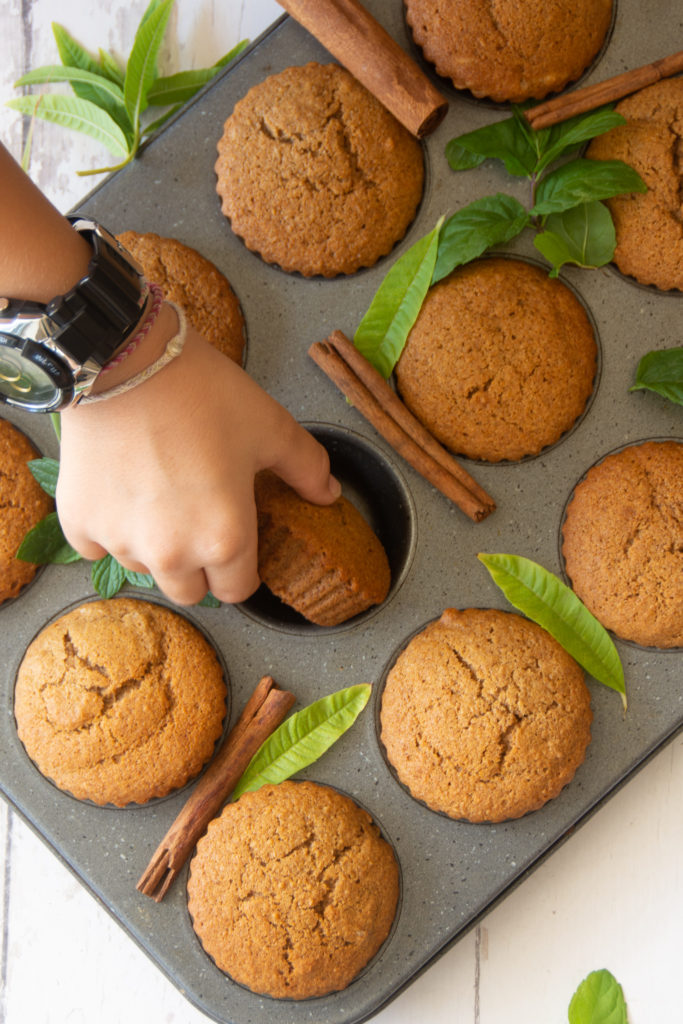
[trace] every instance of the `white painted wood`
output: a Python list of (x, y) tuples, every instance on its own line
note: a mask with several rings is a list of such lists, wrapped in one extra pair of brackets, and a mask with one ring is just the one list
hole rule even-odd
[[(683, 1016), (679, 987), (683, 910), (683, 737), (679, 737), (473, 930), (374, 1019), (381, 1024), (564, 1024), (572, 990), (589, 971), (606, 965), (621, 980), (630, 1008), (630, 1024), (681, 1024)], [(15, 1024), (197, 1024), (208, 1019), (189, 1004), (35, 835), (12, 813), (0, 804), (0, 984), (0, 1023)], [(14, 93), (11, 85), (24, 68), (56, 61), (50, 26), (53, 20), (65, 25), (86, 47), (106, 46), (120, 54), (128, 52), (145, 0), (86, 6), (75, 0), (0, 0), (0, 137), (18, 158), (21, 154), (23, 130), (19, 117), (1, 104)], [(177, 0), (163, 67), (175, 69), (208, 65), (243, 37), (254, 37), (282, 13), (274, 0)], [(109, 156), (88, 140), (39, 123), (34, 136), (32, 177), (64, 213), (98, 181), (75, 176), (78, 168), (100, 166)], [(306, 1005), (300, 1021), (314, 1020), (314, 1010)]]

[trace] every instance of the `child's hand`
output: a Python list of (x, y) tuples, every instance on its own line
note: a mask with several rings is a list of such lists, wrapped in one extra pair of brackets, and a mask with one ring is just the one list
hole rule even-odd
[[(108, 552), (130, 570), (151, 573), (159, 587), (177, 604), (195, 604), (210, 590), (219, 601), (244, 601), (257, 587), (257, 530), (253, 486), (255, 472), (271, 467), (308, 500), (325, 505), (338, 497), (339, 485), (330, 474), (326, 450), (242, 370), (189, 328), (184, 351), (155, 376), (125, 394), (63, 411), (57, 506), (61, 524), (68, 541), (86, 558), (96, 559)], [(150, 344), (159, 348), (174, 331), (175, 312), (165, 306)], [(113, 383), (106, 374), (101, 387)]]

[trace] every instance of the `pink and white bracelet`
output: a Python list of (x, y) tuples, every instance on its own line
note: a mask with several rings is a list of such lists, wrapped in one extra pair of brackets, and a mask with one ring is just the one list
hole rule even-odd
[(155, 283), (148, 283), (148, 291), (153, 300), (147, 316), (141, 326), (123, 350), (118, 353), (102, 367), (101, 374), (105, 373), (125, 360), (138, 346), (151, 329), (158, 316), (164, 301), (164, 297), (161, 287)]
[(153, 363), (123, 382), (99, 393), (87, 395), (81, 398), (79, 404), (93, 403), (115, 397), (133, 389), (147, 380), (157, 373), (182, 352), (185, 341), (187, 329), (187, 323), (184, 311), (174, 303), (167, 303), (173, 308), (178, 318), (178, 332), (170, 338), (163, 353)]

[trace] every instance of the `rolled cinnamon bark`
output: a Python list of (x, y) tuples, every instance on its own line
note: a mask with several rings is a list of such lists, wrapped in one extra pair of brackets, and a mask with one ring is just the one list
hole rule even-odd
[(448, 103), (414, 61), (357, 0), (277, 0), (282, 7), (305, 28), (415, 136), (421, 139), (434, 130), (446, 114)]

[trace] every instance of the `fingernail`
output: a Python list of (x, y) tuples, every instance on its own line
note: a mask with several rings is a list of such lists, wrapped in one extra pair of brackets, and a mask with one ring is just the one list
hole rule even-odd
[(340, 482), (332, 475), (330, 475), (329, 482), (329, 491), (335, 501), (340, 496), (342, 492), (342, 487)]

